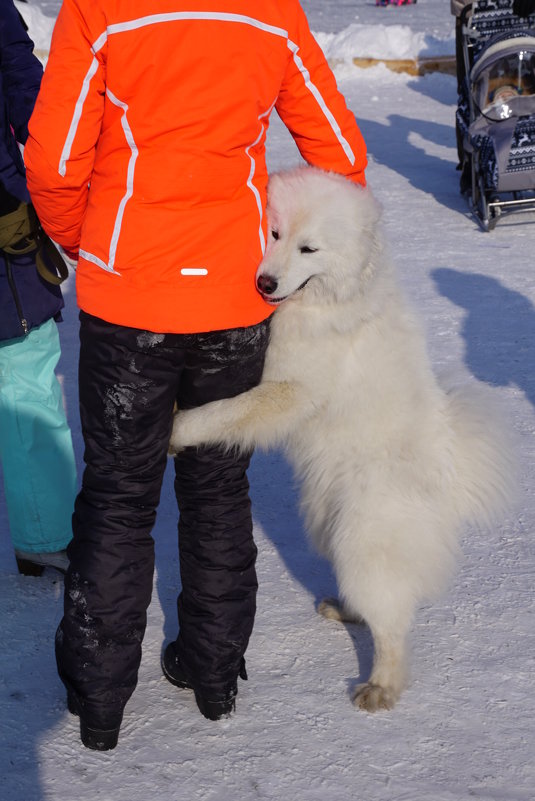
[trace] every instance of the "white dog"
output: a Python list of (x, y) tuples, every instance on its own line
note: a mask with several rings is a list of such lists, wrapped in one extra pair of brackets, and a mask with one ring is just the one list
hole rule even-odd
[(269, 303), (281, 304), (274, 315), (263, 377), (261, 385), (237, 397), (176, 414), (169, 451), (207, 443), (221, 443), (242, 448), (284, 446), (300, 480), (302, 509), (313, 544), (333, 563), (342, 603), (322, 602), (319, 610), (328, 617), (366, 621), (372, 631), (375, 654), (370, 679), (357, 687), (353, 702), (368, 711), (393, 707), (407, 681), (407, 637), (416, 606), (442, 588), (456, 561), (460, 526), (466, 522), (487, 523), (506, 508), (510, 494), (513, 463), (508, 435), (486, 400), (488, 395), (477, 387), (441, 389), (431, 370), (422, 333), (400, 292), (379, 231), (379, 209), (370, 192), (341, 177), (306, 167), (271, 177), (268, 194), (269, 245), (257, 275), (257, 287)]

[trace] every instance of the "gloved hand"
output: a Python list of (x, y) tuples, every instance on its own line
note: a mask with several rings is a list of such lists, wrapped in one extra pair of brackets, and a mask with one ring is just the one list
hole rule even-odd
[(512, 10), (514, 14), (520, 17), (527, 17), (535, 11), (535, 0), (513, 0)]

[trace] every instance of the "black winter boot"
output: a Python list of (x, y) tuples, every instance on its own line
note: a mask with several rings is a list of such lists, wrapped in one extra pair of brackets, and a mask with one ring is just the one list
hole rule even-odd
[[(196, 688), (191, 678), (187, 676), (176, 652), (175, 643), (171, 642), (166, 648), (163, 654), (161, 663), (164, 676), (172, 685), (185, 689), (193, 689), (197, 705), (202, 715), (208, 719), (216, 721), (229, 716), (235, 709), (235, 699), (238, 691), (237, 686), (237, 681), (224, 693), (219, 693), (208, 696)], [(247, 679), (244, 661), (240, 673), (241, 678)]]
[(118, 726), (107, 729), (102, 729), (90, 727), (84, 720), (82, 714), (80, 705), (74, 695), (69, 692), (67, 696), (67, 704), (70, 713), (80, 718), (80, 734), (81, 740), (84, 746), (92, 750), (104, 751), (114, 749), (118, 742), (121, 720)]

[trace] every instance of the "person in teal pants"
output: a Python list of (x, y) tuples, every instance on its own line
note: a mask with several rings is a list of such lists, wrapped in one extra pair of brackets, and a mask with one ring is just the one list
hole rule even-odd
[(43, 236), (32, 208), (26, 184), (24, 166), (18, 144), (27, 141), (27, 126), (40, 86), (43, 67), (33, 53), (33, 45), (12, 0), (2, 0), (0, 14), (0, 455), (10, 532), (19, 572), (39, 576), (47, 565), (65, 571), (69, 565), (65, 550), (72, 537), (71, 521), (77, 487), (77, 478), (71, 433), (66, 419), (61, 389), (55, 370), (61, 352), (56, 322), (64, 303), (59, 284), (57, 252)]
[(60, 385), (54, 371), (60, 355), (59, 337), (55, 321), (51, 319), (31, 330), (23, 337), (0, 342), (0, 452), (11, 537), (20, 571), (24, 573), (39, 574), (46, 565), (65, 571), (68, 565), (65, 549), (72, 537), (71, 518), (77, 486), (76, 471), (71, 434), (66, 418)]

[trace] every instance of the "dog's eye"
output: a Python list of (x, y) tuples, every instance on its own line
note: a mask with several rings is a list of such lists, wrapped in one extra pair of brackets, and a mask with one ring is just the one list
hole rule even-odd
[(300, 253), (305, 254), (315, 253), (317, 250), (317, 248), (313, 248), (309, 246), (303, 246), (301, 247), (300, 248)]
[(272, 229), (271, 234), (274, 240), (278, 240), (279, 238), (279, 233), (277, 230), (273, 230)]

